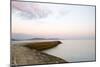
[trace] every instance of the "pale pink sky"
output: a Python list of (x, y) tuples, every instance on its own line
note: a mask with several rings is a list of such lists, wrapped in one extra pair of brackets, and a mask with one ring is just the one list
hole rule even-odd
[(95, 37), (95, 7), (91, 6), (79, 6), (69, 5), (51, 4), (39, 3), (23, 2), (13, 2), (12, 5), (13, 3), (12, 14), (12, 33), (20, 33), (32, 35), (38, 35), (46, 37), (47, 36), (49, 37), (50, 36), (62, 38), (66, 37), (70, 38), (83, 37), (90, 38), (88, 37), (92, 38)]

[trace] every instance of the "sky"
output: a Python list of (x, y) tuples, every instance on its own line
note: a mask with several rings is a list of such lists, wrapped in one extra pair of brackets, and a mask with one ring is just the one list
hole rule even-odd
[(71, 5), (58, 4), (42, 3), (26, 2), (22, 2), (12, 1), (12, 36), (15, 38), (37, 38), (35, 37), (42, 38), (52, 38), (69, 39), (95, 39), (95, 7), (93, 6), (87, 6)]

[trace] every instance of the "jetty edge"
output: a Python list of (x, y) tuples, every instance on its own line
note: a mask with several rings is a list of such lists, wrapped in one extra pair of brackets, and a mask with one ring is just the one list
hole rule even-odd
[(63, 63), (67, 63), (67, 61), (65, 61), (65, 60), (55, 56), (51, 55), (48, 54), (41, 51), (39, 51), (35, 49), (31, 49), (27, 47), (25, 47), (21, 45), (11, 45), (11, 65), (15, 66), (13, 65), (17, 66), (16, 65), (18, 66), (23, 65), (32, 65), (45, 64), (54, 64)]
[[(25, 47), (27, 47), (31, 49), (35, 49), (39, 51), (46, 50), (57, 46), (62, 43), (61, 41), (45, 41), (45, 42), (27, 42), (27, 43), (25, 42), (25, 43), (23, 42), (23, 43), (17, 43), (17, 44), (14, 44), (14, 45), (21, 45)], [(12, 45), (13, 45), (13, 44)]]

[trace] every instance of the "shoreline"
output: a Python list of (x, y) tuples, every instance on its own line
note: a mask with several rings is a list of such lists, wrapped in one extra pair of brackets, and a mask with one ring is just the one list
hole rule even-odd
[(41, 52), (41, 50), (51, 49), (55, 47), (61, 43), (60, 41), (50, 41), (48, 42), (41, 42), (37, 43), (39, 42), (35, 43), (19, 43), (19, 45), (17, 44), (15, 45), (11, 45), (11, 54), (12, 62), (10, 63), (17, 65), (21, 65), (36, 64), (50, 64), (65, 63), (69, 63), (63, 59), (62, 58), (51, 55), (44, 52)]

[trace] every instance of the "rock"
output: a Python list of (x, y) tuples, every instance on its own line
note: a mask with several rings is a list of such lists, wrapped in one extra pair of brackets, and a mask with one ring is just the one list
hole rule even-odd
[[(25, 47), (22, 45), (11, 45), (11, 65), (29, 65), (33, 64), (32, 65), (36, 64), (34, 65), (39, 64), (50, 64), (54, 63), (52, 64), (57, 63), (65, 63), (66, 61), (58, 57), (53, 56), (42, 52), (35, 49), (31, 49), (27, 47)], [(13, 66), (13, 67), (14, 67), (15, 66)]]
[[(50, 41), (48, 42), (36, 42), (24, 43), (19, 43), (19, 45), (22, 45), (31, 49), (36, 49), (41, 51), (42, 50), (50, 49), (51, 48), (55, 47), (60, 44), (62, 43), (59, 41)], [(17, 43), (16, 45), (18, 45)]]

